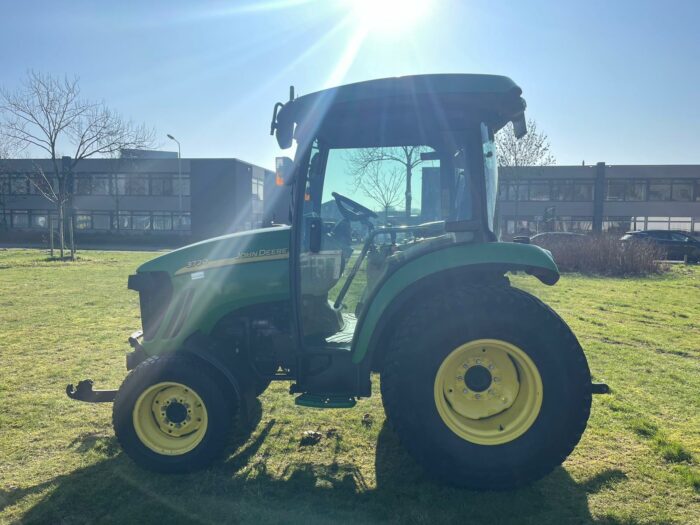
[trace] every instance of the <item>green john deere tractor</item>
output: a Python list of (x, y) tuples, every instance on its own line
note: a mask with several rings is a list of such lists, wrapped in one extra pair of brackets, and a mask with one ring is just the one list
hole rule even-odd
[(283, 149), (296, 142), (295, 159), (277, 158), (277, 188), (291, 196), (290, 224), (225, 235), (181, 248), (143, 264), (129, 279), (128, 287), (139, 293), (143, 329), (128, 339), (133, 350), (125, 359), (129, 373), (118, 391), (94, 390), (89, 379), (66, 389), (71, 398), (92, 402), (113, 401), (113, 425), (122, 448), (139, 465), (161, 472), (187, 472), (209, 465), (224, 449), (226, 436), (271, 381), (288, 381), (297, 405), (318, 408), (352, 408), (359, 398), (371, 396), (371, 372), (379, 372), (385, 413), (406, 449), (436, 478), (461, 486), (482, 489), (506, 489), (541, 478), (562, 462), (577, 444), (586, 426), (593, 393), (607, 391), (605, 384), (593, 384), (583, 350), (567, 324), (539, 299), (509, 285), (507, 272), (524, 272), (551, 286), (559, 280), (558, 269), (549, 252), (528, 244), (498, 242), (494, 222), (498, 180), (494, 134), (510, 121), (517, 137), (526, 134), (522, 91), (509, 77), (455, 74), (378, 79), (325, 90), (275, 105), (271, 129)]

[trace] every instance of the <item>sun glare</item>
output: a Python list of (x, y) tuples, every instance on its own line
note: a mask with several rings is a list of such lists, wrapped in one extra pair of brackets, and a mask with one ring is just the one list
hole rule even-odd
[(349, 4), (359, 24), (372, 33), (386, 33), (391, 34), (402, 33), (410, 30), (420, 22), (421, 18), (427, 15), (430, 7), (431, 0), (349, 0)]

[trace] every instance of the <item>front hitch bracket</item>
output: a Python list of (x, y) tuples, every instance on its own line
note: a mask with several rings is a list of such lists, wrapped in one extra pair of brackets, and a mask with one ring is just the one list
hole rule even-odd
[(113, 402), (116, 396), (117, 390), (93, 390), (93, 381), (89, 379), (86, 380), (80, 380), (76, 387), (72, 384), (67, 385), (66, 389), (66, 393), (69, 398), (80, 401), (91, 403)]
[(605, 383), (591, 383), (591, 393), (594, 394), (609, 394), (610, 392), (610, 387)]

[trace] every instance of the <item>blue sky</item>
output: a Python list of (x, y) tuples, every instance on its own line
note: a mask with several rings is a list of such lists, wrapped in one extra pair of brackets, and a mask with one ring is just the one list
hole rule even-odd
[[(697, 23), (700, 18), (700, 1), (658, 1), (516, 2), (433, 0), (423, 7), (419, 19), (388, 31), (348, 0), (179, 1), (51, 2), (4, 2), (2, 7), (0, 85), (14, 87), (29, 68), (49, 73), (79, 75), (85, 97), (103, 100), (126, 116), (155, 127), (167, 148), (166, 132), (181, 140), (184, 157), (237, 157), (271, 168), (280, 152), (268, 131), (273, 103), (286, 99), (290, 83), (302, 94), (334, 84), (402, 74), (452, 72), (494, 73), (509, 75), (523, 87), (530, 115), (548, 135), (558, 164), (604, 161), (614, 164), (700, 163), (700, 40)], [(385, 0), (364, 1), (365, 9), (374, 9)]]

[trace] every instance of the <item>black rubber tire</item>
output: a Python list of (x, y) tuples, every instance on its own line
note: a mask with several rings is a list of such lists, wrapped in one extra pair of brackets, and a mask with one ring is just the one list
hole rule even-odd
[[(520, 290), (506, 286), (465, 285), (436, 293), (410, 309), (403, 318), (388, 350), (381, 378), (382, 399), (387, 417), (407, 450), (434, 477), (449, 484), (479, 490), (500, 490), (511, 489), (543, 477), (564, 461), (580, 440), (589, 416), (591, 401), (591, 377), (586, 358), (574, 334), (556, 313), (536, 298)], [(537, 367), (543, 381), (543, 399), (539, 416), (525, 433), (509, 443), (489, 446), (472, 443), (461, 438), (446, 425), (438, 414), (433, 392), (436, 373), (444, 359), (457, 347), (469, 341), (483, 338), (500, 339), (514, 344), (527, 353)]]
[(272, 382), (271, 380), (258, 380), (255, 382), (254, 389), (254, 393), (255, 397), (257, 397), (263, 394)]
[[(192, 357), (175, 353), (149, 358), (139, 365), (127, 375), (116, 395), (113, 407), (113, 424), (116, 436), (123, 450), (140, 466), (149, 470), (166, 473), (183, 473), (198, 470), (207, 466), (223, 452), (236, 415), (239, 404), (233, 388), (227, 387), (222, 377), (214, 370), (202, 361)], [(141, 442), (134, 428), (132, 414), (135, 403), (142, 392), (150, 386), (163, 381), (172, 381), (181, 383), (190, 387), (202, 398), (207, 410), (209, 423), (203, 440), (192, 450), (183, 455), (169, 456), (156, 453)]]

